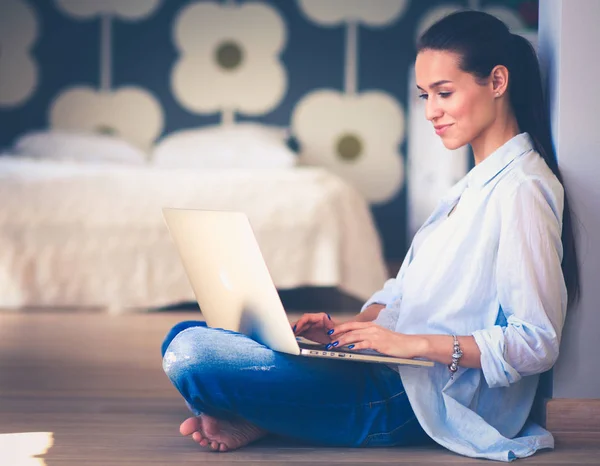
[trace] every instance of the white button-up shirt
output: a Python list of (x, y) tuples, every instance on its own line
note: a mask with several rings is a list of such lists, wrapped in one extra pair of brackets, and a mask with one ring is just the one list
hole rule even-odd
[(436, 442), (460, 454), (506, 461), (531, 455), (538, 449), (553, 447), (553, 435), (528, 419), (538, 384), (539, 374), (551, 368), (557, 359), (567, 303), (567, 293), (561, 268), (562, 252), (561, 236), (564, 191), (560, 183), (534, 148), (529, 135), (523, 132), (513, 138), (476, 166), (452, 189), (417, 233), (396, 278), (386, 282), (384, 288), (373, 295), (362, 309), (375, 301), (386, 305), (375, 322), (400, 333), (473, 335), (481, 353), (481, 369), (460, 368), (452, 381), (447, 365), (437, 363), (434, 368), (397, 367), (414, 411), (422, 427)]

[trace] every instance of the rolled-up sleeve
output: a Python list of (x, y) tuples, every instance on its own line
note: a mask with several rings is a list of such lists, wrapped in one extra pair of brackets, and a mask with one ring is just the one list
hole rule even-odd
[(526, 376), (544, 372), (553, 366), (557, 358), (566, 309), (567, 293), (561, 267), (562, 253), (561, 233), (562, 229), (563, 193), (560, 184), (549, 186), (536, 179), (527, 179), (520, 182), (513, 192), (501, 202), (501, 222), (496, 269), (496, 278), (499, 304), (506, 317), (507, 325), (478, 330), (472, 334), (481, 352), (482, 371), (489, 387), (507, 386)]

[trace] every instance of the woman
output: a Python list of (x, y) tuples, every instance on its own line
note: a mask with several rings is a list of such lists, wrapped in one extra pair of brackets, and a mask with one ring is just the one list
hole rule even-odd
[(294, 326), (296, 334), (334, 345), (357, 349), (368, 348), (399, 357), (422, 357), (440, 363), (429, 369), (314, 360), (276, 353), (242, 335), (187, 322), (174, 327), (163, 346), (164, 369), (196, 415), (183, 422), (180, 432), (219, 452), (238, 448), (270, 433), (330, 446), (382, 446), (413, 445), (430, 439), (463, 455), (508, 461), (554, 445), (551, 434), (528, 420), (540, 374), (551, 368), (556, 361), (566, 308), (578, 295), (578, 277), (570, 214), (551, 142), (549, 120), (543, 100), (539, 68), (534, 51), (526, 40), (510, 33), (502, 21), (480, 12), (459, 12), (440, 20), (420, 38), (416, 63), (416, 79), (421, 97), (426, 100), (426, 117), (449, 150), (470, 144), (477, 165), (450, 191), (416, 235), (398, 274), (373, 295), (353, 321), (337, 324), (325, 314), (305, 314)]

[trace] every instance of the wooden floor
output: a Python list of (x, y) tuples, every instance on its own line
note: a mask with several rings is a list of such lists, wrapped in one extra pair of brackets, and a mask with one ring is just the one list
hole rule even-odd
[[(488, 461), (478, 461), (456, 455), (436, 446), (416, 448), (380, 449), (349, 449), (317, 448), (274, 439), (268, 439), (238, 451), (223, 454), (204, 451), (196, 444), (178, 434), (178, 425), (188, 414), (181, 399), (162, 372), (159, 348), (162, 338), (172, 324), (197, 316), (189, 313), (132, 314), (117, 316), (100, 313), (46, 312), (13, 313), (0, 311), (0, 466), (126, 465), (251, 464), (288, 465), (341, 463), (345, 465), (388, 463), (413, 464), (493, 464)], [(552, 452), (542, 452), (518, 463), (553, 465), (600, 464), (600, 447), (560, 448)]]

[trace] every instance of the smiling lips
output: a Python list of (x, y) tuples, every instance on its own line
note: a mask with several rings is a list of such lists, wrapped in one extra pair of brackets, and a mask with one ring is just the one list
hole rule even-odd
[(444, 134), (449, 127), (453, 125), (451, 124), (448, 124), (444, 125), (436, 125), (434, 126), (436, 134), (439, 135), (440, 135)]

